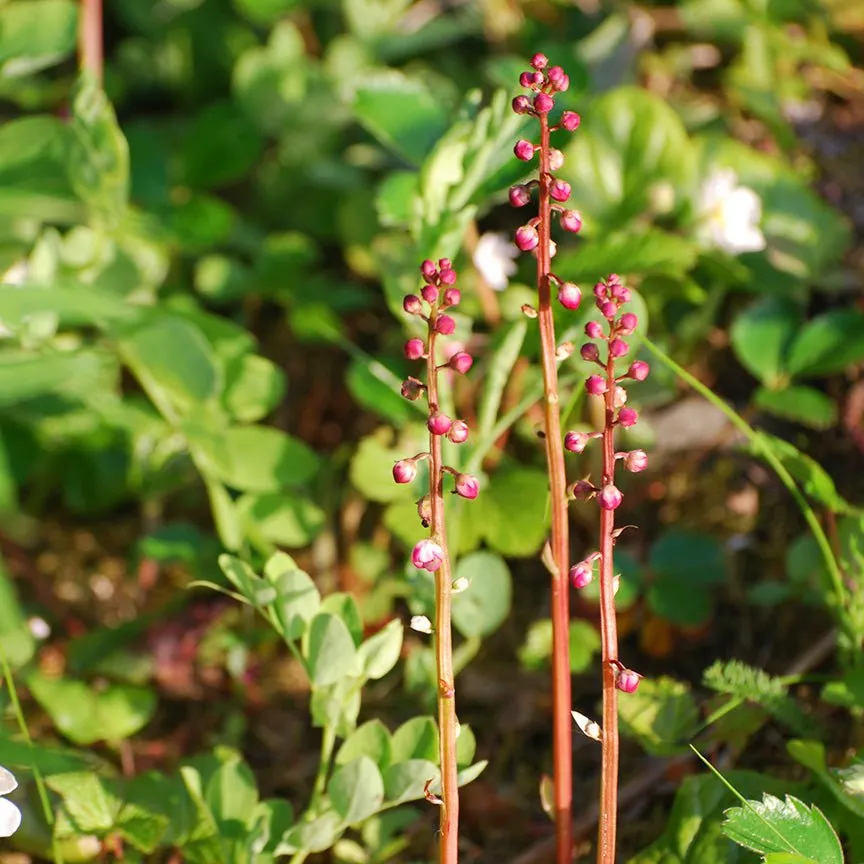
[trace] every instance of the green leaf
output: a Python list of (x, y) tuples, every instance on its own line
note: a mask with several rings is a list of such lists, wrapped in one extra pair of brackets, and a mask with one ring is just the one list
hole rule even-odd
[(761, 854), (788, 852), (795, 853), (820, 864), (843, 864), (842, 848), (836, 833), (820, 810), (814, 806), (809, 807), (798, 799), (787, 794), (784, 801), (770, 794), (764, 794), (761, 802), (748, 800), (746, 807), (732, 808), (726, 812), (726, 820), (723, 825), (724, 834), (743, 846)]
[(826, 763), (826, 746), (820, 741), (794, 740), (787, 743), (788, 754), (798, 762), (808, 768), (837, 801), (858, 818), (864, 818), (864, 802), (859, 785), (854, 782), (861, 777), (861, 761), (853, 762), (847, 769), (829, 769)]
[(327, 785), (327, 790), (331, 803), (347, 825), (354, 825), (370, 817), (380, 809), (384, 799), (384, 784), (382, 776), (376, 763), (366, 755), (360, 757), (337, 768)]
[(416, 405), (403, 398), (400, 393), (401, 381), (390, 369), (376, 359), (356, 354), (350, 362), (346, 378), (346, 383), (353, 397), (360, 405), (397, 426), (401, 426), (418, 416), (418, 409)]
[(222, 371), (205, 336), (196, 326), (181, 318), (172, 315), (156, 318), (122, 338), (119, 344), (122, 357), (148, 392), (156, 397), (157, 407), (165, 396), (180, 410), (198, 409), (202, 403), (216, 396), (222, 390)]
[(421, 495), (416, 491), (422, 484), (422, 472), (418, 472), (418, 476), (413, 484), (398, 484), (393, 481), (392, 472), (394, 463), (400, 459), (417, 452), (422, 446), (422, 438), (418, 431), (409, 428), (395, 443), (389, 430), (382, 427), (372, 434), (361, 439), (355, 450), (350, 464), (349, 473), (352, 484), (367, 500), (382, 503), (386, 503), (407, 498), (417, 499)]
[(536, 554), (545, 539), (548, 528), (548, 481), (546, 473), (532, 468), (509, 467), (499, 469), (493, 476), (489, 485), (478, 499), (471, 503), (471, 508), (478, 511), (471, 516), (483, 527), (483, 533), (490, 546), (496, 551), (507, 557), (526, 557)]
[(59, 322), (68, 326), (91, 325), (105, 329), (116, 321), (132, 318), (137, 314), (136, 310), (117, 296), (95, 288), (78, 284), (60, 287), (27, 284), (26, 290), (11, 290), (6, 285), (0, 293), (0, 319), (10, 328), (19, 328), (26, 318), (48, 312), (55, 314)]
[(344, 765), (362, 756), (370, 757), (381, 769), (388, 767), (392, 760), (392, 740), (389, 731), (379, 719), (373, 719), (358, 727), (344, 742), (337, 753), (335, 761), (337, 765)]
[(342, 591), (327, 595), (321, 602), (321, 612), (326, 612), (338, 616), (347, 627), (351, 635), (355, 647), (359, 647), (362, 640), (364, 627), (356, 599), (349, 594)]
[(385, 798), (388, 804), (393, 805), (424, 798), (428, 782), (440, 783), (440, 771), (435, 763), (427, 759), (411, 759), (390, 765), (384, 772)]
[(423, 760), (434, 761), (438, 759), (439, 739), (437, 726), (431, 717), (418, 716), (412, 718), (397, 729), (392, 738), (392, 760), (393, 764), (409, 760)]
[(732, 347), (740, 363), (769, 389), (779, 389), (784, 382), (786, 359), (790, 346), (801, 328), (802, 312), (799, 305), (785, 298), (777, 297), (767, 297), (752, 305), (736, 317), (730, 331)]
[(289, 497), (282, 493), (271, 492), (258, 495), (246, 494), (236, 501), (238, 512), (246, 527), (246, 533), (251, 539), (259, 536), (272, 543), (289, 548), (301, 548), (309, 545), (320, 532), (325, 522), (326, 516), (323, 510), (311, 501), (301, 497)]
[(310, 853), (323, 852), (331, 848), (343, 830), (341, 817), (334, 811), (328, 811), (309, 822), (305, 822), (294, 827), (286, 833), (276, 848), (274, 854), (278, 856), (299, 851)]
[(580, 674), (588, 669), (601, 646), (600, 636), (596, 628), (586, 621), (576, 619), (570, 621), (569, 630), (570, 662), (570, 669), (573, 674)]
[(205, 791), (205, 801), (218, 822), (227, 828), (231, 835), (237, 830), (230, 827), (233, 822), (244, 828), (249, 825), (258, 803), (258, 792), (255, 777), (248, 765), (235, 753), (229, 752), (223, 762), (208, 780)]
[(722, 582), (726, 574), (726, 564), (722, 546), (713, 536), (680, 529), (673, 529), (664, 533), (652, 546), (649, 558), (650, 567), (659, 575), (686, 585), (709, 586)]
[(811, 387), (794, 385), (780, 390), (769, 390), (762, 387), (758, 388), (753, 396), (754, 405), (759, 409), (791, 421), (801, 423), (815, 429), (825, 430), (837, 424), (838, 414), (838, 404), (828, 395)]
[(395, 70), (364, 76), (362, 84), (355, 90), (353, 109), (357, 120), (382, 143), (413, 164), (419, 166), (446, 129), (447, 116), (439, 100), (420, 79), (413, 79)]
[(179, 781), (175, 778), (168, 778), (154, 771), (135, 776), (123, 787), (123, 806), (116, 820), (117, 829), (126, 841), (142, 852), (151, 854), (155, 851), (170, 825), (171, 799), (178, 794)]
[(256, 422), (271, 412), (283, 398), (286, 386), (284, 373), (272, 362), (262, 357), (250, 354), (241, 356), (226, 364), (225, 379), (224, 405), (234, 419), (244, 423)]
[(363, 675), (369, 679), (376, 680), (384, 677), (394, 668), (401, 654), (404, 630), (401, 621), (394, 619), (373, 635), (364, 641), (358, 648), (358, 653)]
[(265, 576), (276, 588), (276, 599), (273, 604), (273, 608), (279, 631), (286, 641), (294, 641), (302, 636), (308, 624), (317, 613), (321, 605), (320, 594), (311, 576), (275, 556), (266, 565)]
[(346, 738), (355, 730), (361, 703), (361, 694), (362, 678), (345, 676), (331, 685), (323, 687), (313, 688), (310, 704), (310, 711), (314, 726), (321, 728), (332, 728), (339, 737)]
[(103, 689), (97, 690), (80, 681), (63, 678), (50, 678), (38, 672), (28, 676), (27, 685), (35, 699), (51, 718), (58, 730), (75, 743), (84, 746), (100, 741), (117, 742), (134, 735), (146, 725), (156, 708), (156, 695), (148, 688), (122, 684), (109, 685)]
[(805, 377), (818, 377), (840, 373), (848, 367), (864, 358), (864, 313), (851, 309), (834, 309), (809, 321), (798, 333), (789, 350), (788, 367), (790, 374)]
[(240, 559), (227, 554), (219, 555), (218, 561), (220, 568), (241, 595), (246, 598), (253, 607), (260, 609), (272, 603), (277, 596), (277, 592), (272, 583), (260, 577), (252, 570), (250, 566)]
[(494, 352), (490, 354), (486, 379), (482, 390), (478, 412), (478, 436), (482, 441), (490, 435), (497, 419), (504, 390), (521, 351), (527, 331), (527, 320), (523, 317), (497, 333), (494, 338), (495, 344)]
[(458, 561), (455, 572), (455, 579), (465, 579), (469, 582), (467, 589), (453, 596), (452, 607), (453, 624), (464, 637), (486, 637), (497, 630), (507, 617), (511, 609), (512, 581), (509, 570), (502, 557), (492, 552), (481, 551), (467, 555)]
[(670, 184), (675, 192), (684, 188), (692, 175), (694, 160), (693, 150), (681, 120), (668, 102), (646, 90), (633, 87), (619, 87), (601, 96), (590, 107), (590, 122), (586, 122), (567, 148), (561, 176), (572, 183), (573, 198), (586, 213), (586, 228), (599, 232), (617, 229), (648, 210), (653, 187), (660, 183)]
[(75, 772), (53, 775), (47, 779), (47, 785), (63, 799), (63, 807), (79, 833), (106, 833), (114, 826), (122, 805), (122, 801), (106, 780), (93, 773), (87, 772)]
[(706, 590), (698, 585), (686, 590), (682, 590), (682, 582), (673, 578), (661, 577), (650, 585), (646, 597), (649, 606), (656, 615), (676, 625), (687, 627), (699, 627), (708, 622), (712, 614), (712, 598)]
[(864, 708), (864, 668), (854, 668), (845, 671), (841, 680), (830, 682), (823, 687), (821, 695), (822, 700), (831, 704), (843, 706), (849, 708)]
[(356, 675), (359, 671), (359, 663), (354, 640), (346, 624), (336, 615), (322, 612), (313, 617), (307, 634), (308, 644), (304, 653), (308, 661), (310, 678), (314, 686), (320, 687), (332, 684), (343, 677)]
[(21, 767), (29, 770), (38, 769), (44, 776), (76, 772), (92, 772), (103, 767), (99, 758), (92, 753), (87, 753), (69, 748), (47, 747), (12, 738), (4, 731), (0, 729), (0, 764), (10, 768)]
[(0, 649), (9, 665), (14, 670), (23, 666), (33, 657), (35, 650), (35, 640), (22, 610), (14, 583), (9, 576), (0, 558)]
[(78, 21), (78, 7), (70, 0), (15, 0), (0, 7), (0, 60), (3, 77), (14, 77), (26, 75), (51, 66), (61, 61), (75, 50)]
[(47, 354), (43, 356), (31, 356), (10, 352), (0, 355), (0, 407), (54, 393), (68, 395), (83, 395), (87, 392), (106, 387), (106, 375), (109, 369), (106, 365), (107, 358), (93, 352)]
[(698, 729), (699, 713), (690, 689), (686, 684), (661, 675), (659, 679), (644, 679), (636, 692), (621, 697), (619, 701), (619, 712), (622, 732), (637, 739), (642, 747), (651, 755), (664, 756), (679, 752)]
[(488, 765), (488, 760), (482, 760), (460, 770), (457, 775), (457, 783), (460, 787), (469, 784), (481, 774)]

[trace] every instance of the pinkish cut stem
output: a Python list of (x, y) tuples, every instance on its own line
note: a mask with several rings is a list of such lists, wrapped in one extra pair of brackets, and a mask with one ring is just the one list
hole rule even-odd
[(82, 0), (80, 11), (79, 34), (79, 69), (89, 72), (101, 86), (103, 75), (103, 32), (102, 19), (103, 15), (102, 0)]

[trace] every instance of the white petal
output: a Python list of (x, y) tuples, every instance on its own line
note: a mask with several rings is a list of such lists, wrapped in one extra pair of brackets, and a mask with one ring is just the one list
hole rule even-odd
[(506, 288), (510, 277), (516, 272), (516, 266), (514, 259), (518, 253), (514, 244), (503, 234), (490, 232), (482, 235), (479, 239), (472, 258), (475, 267), (483, 279), (495, 290), (501, 291)]
[(20, 826), (22, 817), (21, 812), (16, 805), (6, 799), (0, 798), (0, 837), (10, 837), (17, 831)]
[(5, 795), (17, 788), (18, 783), (13, 774), (4, 767), (0, 766), (0, 795)]
[(593, 740), (598, 741), (602, 740), (602, 732), (600, 727), (597, 723), (581, 713), (574, 710), (571, 714), (576, 724), (582, 733)]
[(431, 621), (427, 616), (419, 615), (414, 615), (410, 621), (410, 628), (416, 631), (427, 635), (433, 632)]

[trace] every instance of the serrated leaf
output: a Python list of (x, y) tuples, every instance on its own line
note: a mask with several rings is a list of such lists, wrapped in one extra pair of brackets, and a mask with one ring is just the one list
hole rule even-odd
[(106, 833), (114, 826), (122, 805), (122, 801), (106, 780), (93, 773), (75, 772), (53, 775), (47, 779), (47, 785), (63, 799), (64, 808), (78, 831), (82, 833)]

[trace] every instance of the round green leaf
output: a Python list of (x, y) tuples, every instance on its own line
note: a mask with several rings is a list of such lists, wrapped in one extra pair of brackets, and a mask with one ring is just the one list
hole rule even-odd
[(815, 429), (827, 429), (836, 424), (838, 416), (838, 407), (836, 402), (826, 394), (813, 388), (799, 385), (785, 388), (781, 390), (770, 390), (763, 388), (758, 388), (753, 397), (754, 404), (760, 409), (789, 420), (801, 423)]
[(722, 545), (714, 538), (708, 535), (680, 529), (672, 529), (661, 536), (652, 546), (649, 558), (651, 568), (663, 578), (685, 584), (689, 586), (712, 585), (724, 580), (726, 573), (726, 564)]
[(15, 0), (0, 7), (0, 61), (3, 77), (27, 75), (52, 65), (62, 60), (75, 49), (78, 15), (77, 5), (71, 0)]
[(456, 567), (455, 578), (468, 580), (468, 588), (453, 597), (452, 617), (454, 625), (464, 637), (486, 637), (498, 629), (511, 611), (512, 581), (508, 567), (501, 556), (487, 551), (479, 551), (460, 559)]
[(711, 616), (711, 598), (704, 588), (697, 584), (687, 589), (678, 579), (665, 577), (657, 580), (647, 591), (647, 602), (652, 611), (660, 617), (672, 623), (682, 626), (697, 627), (707, 622)]
[(476, 501), (471, 502), (469, 506), (479, 511), (475, 516), (483, 527), (483, 532), (489, 545), (504, 556), (513, 557), (524, 557), (536, 554), (546, 537), (548, 529), (548, 480), (545, 472), (529, 468), (500, 468)]
[(373, 680), (380, 679), (390, 672), (396, 664), (401, 654), (404, 630), (402, 622), (394, 619), (360, 645), (358, 651), (363, 672), (366, 677)]
[(299, 548), (307, 546), (319, 533), (325, 522), (325, 514), (323, 510), (307, 499), (299, 497), (287, 497), (281, 493), (266, 493), (259, 495), (244, 495), (236, 502), (238, 511), (247, 526), (247, 533), (251, 538), (257, 533), (270, 542), (289, 548)]
[(396, 730), (393, 736), (392, 759), (394, 763), (415, 759), (435, 760), (438, 758), (439, 742), (438, 730), (434, 720), (430, 717), (420, 716), (410, 719)]
[(423, 799), (429, 782), (440, 784), (440, 772), (436, 763), (428, 759), (409, 759), (389, 766), (384, 772), (385, 798), (388, 803), (393, 805), (409, 801)]
[(316, 687), (322, 687), (334, 683), (343, 677), (355, 675), (358, 670), (357, 654), (354, 640), (348, 628), (341, 618), (329, 613), (321, 612), (313, 618), (308, 631), (304, 653), (308, 662), (310, 678)]
[(800, 331), (790, 347), (788, 365), (790, 373), (803, 377), (819, 377), (843, 372), (846, 368), (864, 358), (864, 313), (851, 309), (836, 309), (814, 318)]
[(362, 756), (370, 757), (382, 770), (390, 763), (392, 749), (391, 736), (388, 730), (380, 720), (374, 719), (365, 723), (355, 730), (344, 742), (337, 753), (335, 761), (337, 765), (344, 765)]
[(337, 768), (327, 785), (327, 790), (331, 803), (346, 824), (352, 825), (367, 819), (379, 810), (384, 800), (384, 783), (381, 773), (373, 760), (366, 756), (362, 756)]
[(224, 398), (225, 406), (234, 419), (246, 423), (256, 422), (268, 414), (279, 404), (286, 390), (285, 374), (274, 364), (265, 358), (250, 354), (238, 358), (227, 364)]
[(752, 305), (737, 316), (731, 328), (731, 342), (737, 358), (745, 368), (770, 389), (781, 385), (784, 373), (784, 361), (790, 345), (800, 329), (802, 317), (800, 306), (786, 298), (768, 297)]

